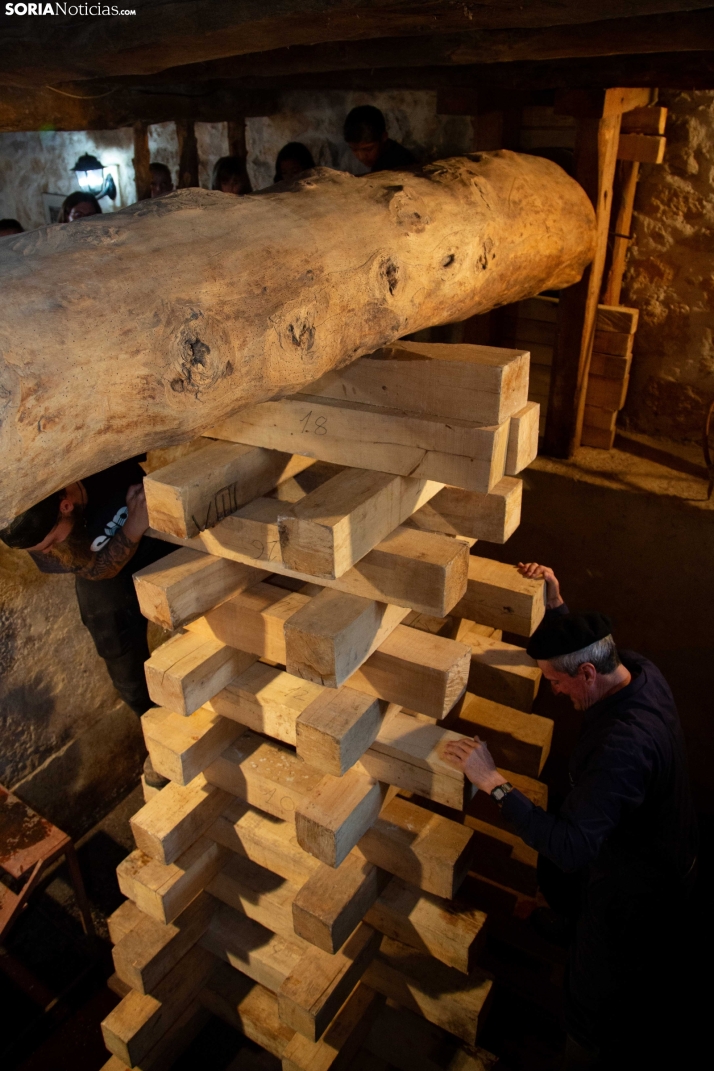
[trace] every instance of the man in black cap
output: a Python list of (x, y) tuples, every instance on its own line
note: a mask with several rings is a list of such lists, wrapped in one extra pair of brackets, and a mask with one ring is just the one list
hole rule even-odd
[(559, 584), (551, 569), (535, 563), (519, 564), (522, 576), (546, 580), (547, 614), (526, 647), (556, 694), (566, 695), (584, 715), (579, 739), (569, 765), (571, 789), (557, 815), (545, 812), (507, 782), (497, 770), (486, 744), (477, 738), (448, 745), (444, 754), (481, 790), (491, 793), (518, 835), (551, 863), (550, 872), (561, 876), (557, 907), (572, 910), (574, 926), (565, 988), (566, 1068), (614, 1066), (611, 1046), (629, 1042), (657, 1006), (651, 982), (659, 978), (659, 994), (667, 965), (673, 962), (675, 932), (671, 922), (685, 902), (694, 880), (697, 844), (696, 821), (680, 724), (672, 693), (659, 670), (642, 655), (616, 649), (609, 618), (600, 613), (570, 614), (560, 595)]
[[(174, 549), (163, 541), (145, 537), (148, 517), (139, 456), (71, 484), (26, 510), (0, 531), (0, 539), (10, 548), (27, 550), (40, 570), (47, 573), (74, 573), (81, 620), (92, 636), (97, 652), (104, 659), (116, 691), (139, 717), (153, 705), (147, 690), (143, 663), (148, 659), (147, 622), (140, 610), (131, 575)], [(158, 788), (167, 782), (154, 772), (148, 759), (144, 770), (149, 783)]]

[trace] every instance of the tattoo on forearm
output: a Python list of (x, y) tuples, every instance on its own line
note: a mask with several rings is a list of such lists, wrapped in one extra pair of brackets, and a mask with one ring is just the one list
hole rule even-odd
[(126, 536), (123, 529), (119, 530), (94, 556), (94, 560), (88, 565), (75, 571), (78, 576), (88, 579), (97, 580), (113, 578), (132, 557), (135, 553), (139, 545), (139, 541), (133, 542)]

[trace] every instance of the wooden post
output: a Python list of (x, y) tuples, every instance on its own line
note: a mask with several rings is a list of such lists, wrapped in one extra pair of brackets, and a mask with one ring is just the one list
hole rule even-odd
[(603, 288), (601, 303), (608, 305), (619, 305), (627, 252), (631, 241), (630, 234), (636, 189), (639, 173), (639, 161), (622, 160), (618, 162), (616, 190), (619, 195), (617, 212), (612, 234), (612, 252)]
[(198, 171), (198, 151), (194, 125), (193, 121), (177, 121), (176, 126), (179, 150), (179, 178), (178, 185), (179, 189), (199, 186)]
[(245, 117), (242, 116), (234, 120), (227, 121), (227, 135), (228, 139), (229, 155), (239, 157), (243, 162), (244, 173), (243, 180), (244, 193), (248, 193), (252, 192), (252, 185), (247, 170), (247, 159), (246, 126)]
[(571, 457), (580, 442), (595, 321), (605, 262), (622, 112), (649, 104), (651, 89), (614, 88), (596, 92), (574, 91), (562, 94), (558, 110), (578, 117), (575, 153), (576, 177), (589, 196), (596, 210), (597, 236), (595, 257), (579, 283), (563, 291), (559, 302), (558, 325), (554, 349), (550, 395), (543, 452), (556, 457)]
[(134, 148), (133, 165), (134, 169), (137, 200), (142, 200), (150, 197), (151, 176), (149, 171), (150, 157), (148, 137), (148, 124), (143, 122), (135, 122), (133, 128), (133, 144)]

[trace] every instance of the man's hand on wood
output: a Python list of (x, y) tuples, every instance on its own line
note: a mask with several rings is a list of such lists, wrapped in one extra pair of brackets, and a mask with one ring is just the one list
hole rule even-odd
[(462, 770), (465, 775), (478, 789), (489, 792), (500, 785), (506, 783), (506, 779), (498, 771), (486, 744), (476, 737), (471, 740), (465, 739), (448, 743), (444, 748), (443, 757), (454, 766)]
[(138, 542), (144, 534), (149, 526), (148, 512), (143, 484), (137, 484), (129, 487), (126, 498), (126, 504), (128, 508), (128, 516), (122, 530), (127, 538), (134, 543)]
[(546, 584), (546, 604), (548, 609), (554, 609), (562, 605), (564, 601), (560, 594), (559, 581), (550, 567), (533, 562), (527, 563), (518, 563), (518, 570), (523, 577), (529, 579), (543, 579)]

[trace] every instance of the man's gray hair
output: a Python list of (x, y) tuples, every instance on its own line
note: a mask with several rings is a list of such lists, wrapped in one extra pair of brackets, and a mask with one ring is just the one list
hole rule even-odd
[(601, 639), (580, 650), (548, 659), (549, 663), (556, 672), (566, 673), (568, 676), (575, 677), (581, 665), (591, 663), (599, 674), (607, 675), (613, 672), (621, 664), (617, 649), (612, 634)]

